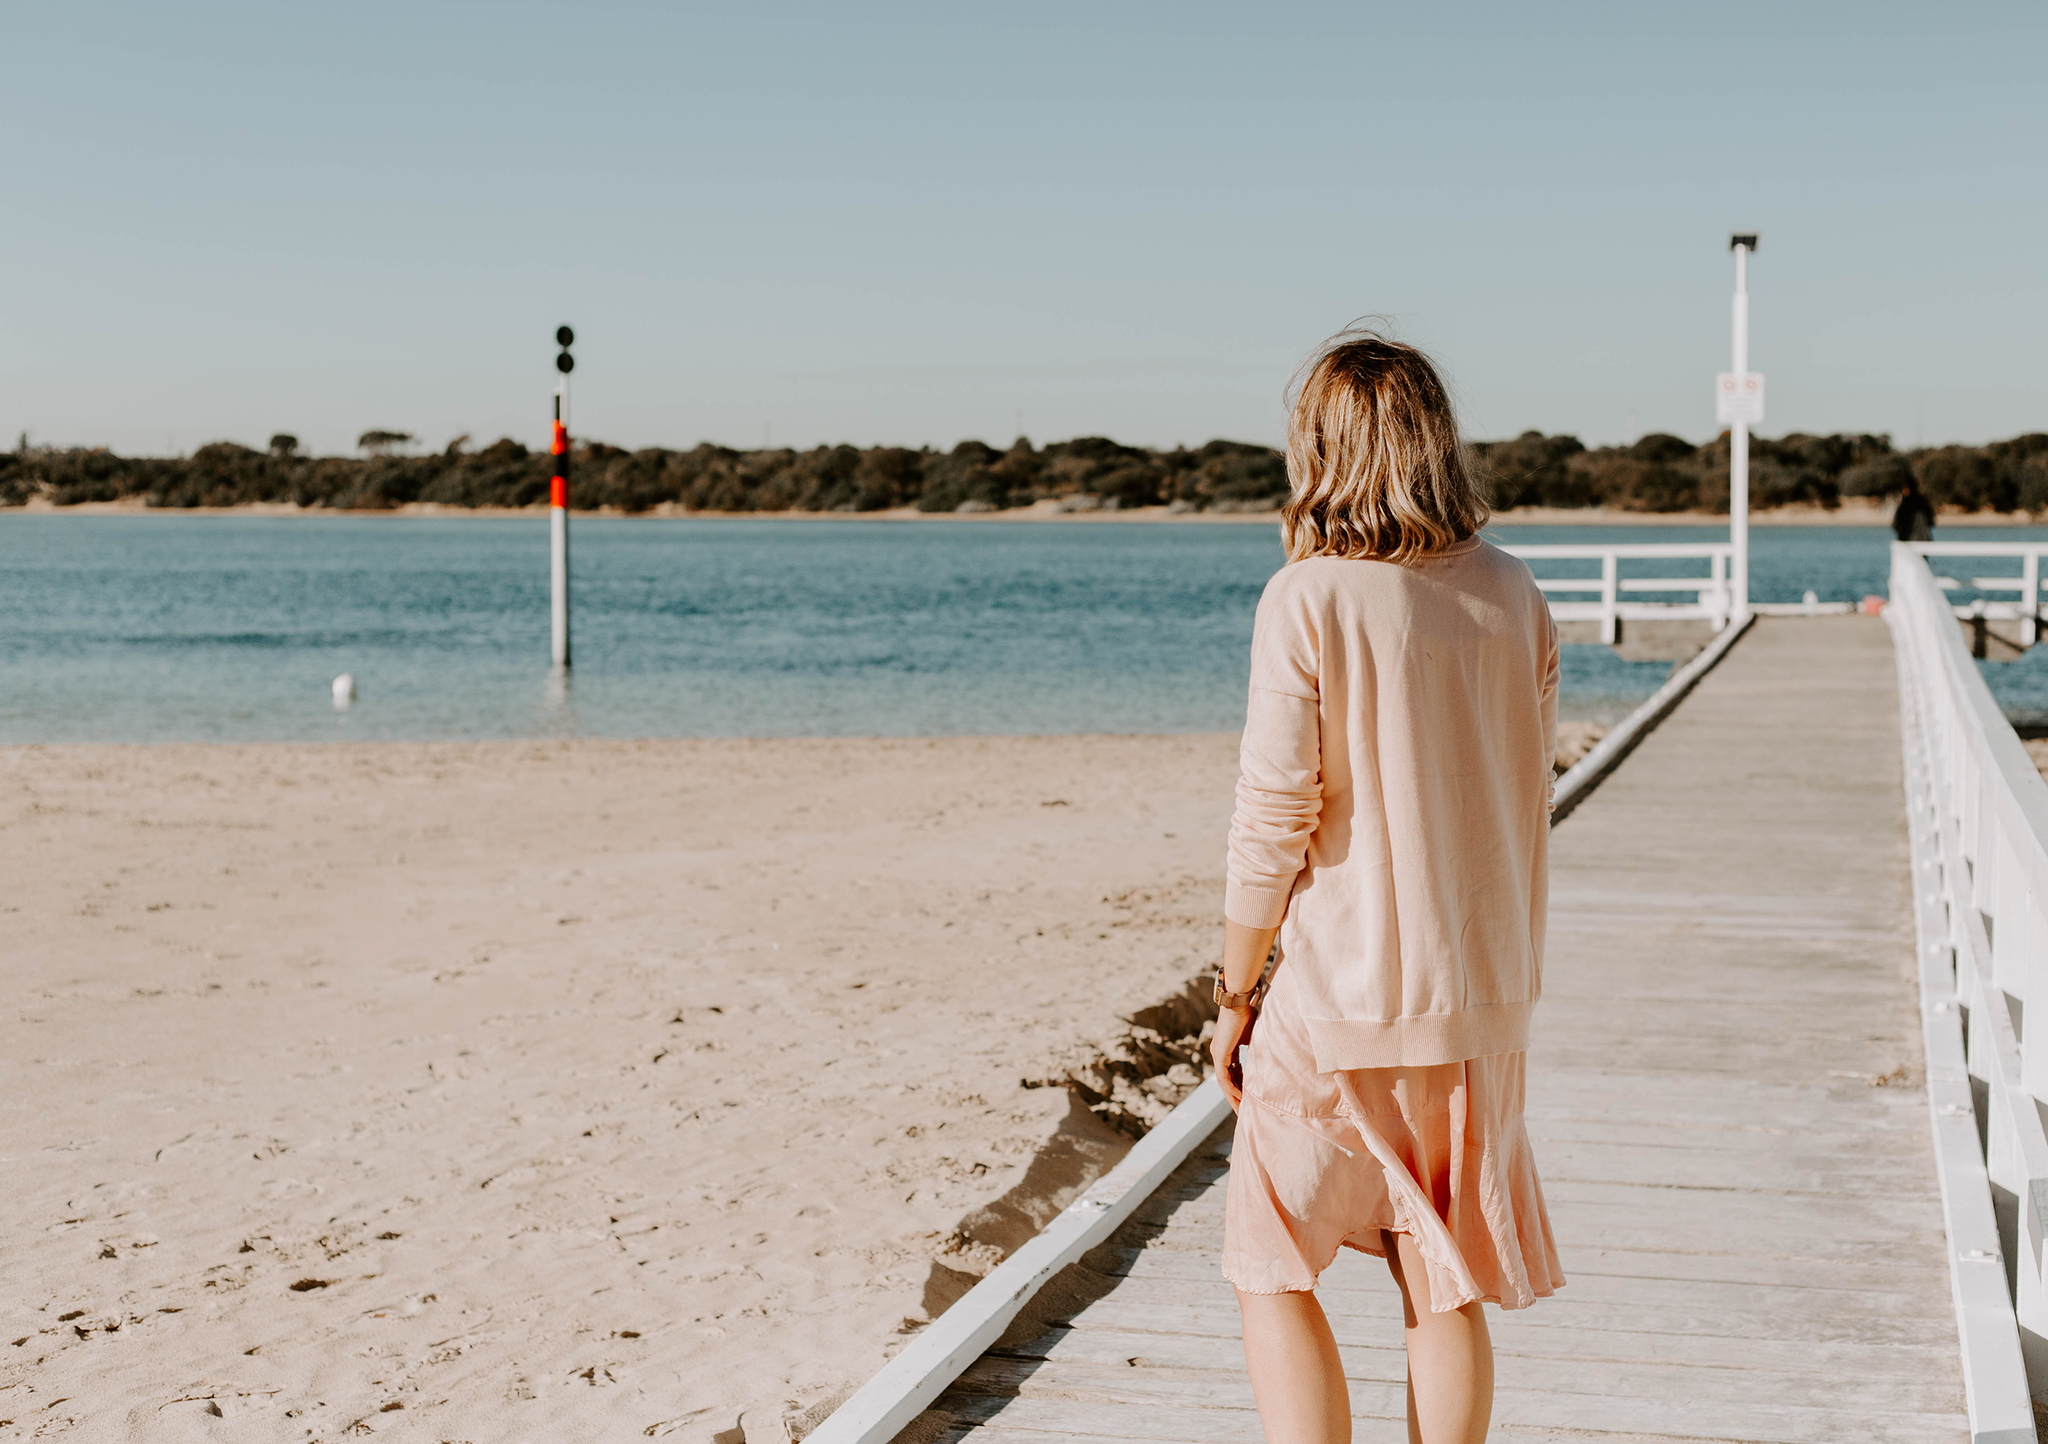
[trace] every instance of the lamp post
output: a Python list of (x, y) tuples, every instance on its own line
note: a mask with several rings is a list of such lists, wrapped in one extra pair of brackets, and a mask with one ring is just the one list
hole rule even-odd
[(1750, 615), (1748, 455), (1750, 425), (1764, 420), (1764, 376), (1749, 371), (1749, 299), (1747, 289), (1747, 259), (1757, 248), (1757, 233), (1735, 233), (1729, 240), (1735, 259), (1735, 290), (1733, 302), (1732, 371), (1716, 377), (1716, 420), (1730, 427), (1731, 451), (1730, 496), (1731, 584), (1733, 592), (1731, 619), (1739, 623)]

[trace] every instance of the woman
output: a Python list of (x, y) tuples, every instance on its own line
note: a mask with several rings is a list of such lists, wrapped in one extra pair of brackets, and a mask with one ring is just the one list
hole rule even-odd
[[(1268, 583), (1257, 612), (1241, 772), (1228, 852), (1225, 941), (1213, 1059), (1238, 1112), (1222, 1270), (1238, 1290), (1248, 1365), (1268, 1444), (1346, 1444), (1350, 1406), (1336, 1345), (1312, 1289), (1341, 1245), (1384, 1257), (1405, 1303), (1410, 1440), (1420, 1444), (1477, 1444), (1491, 1411), (1492, 1354), (1481, 1303), (1521, 1308), (1563, 1283), (1521, 1114), (1528, 1019), (1539, 994), (1559, 651), (1554, 624), (1528, 568), (1478, 537), (1489, 512), (1465, 465), (1446, 388), (1421, 351), (1355, 330), (1332, 340), (1310, 361), (1290, 418), (1282, 534), (1289, 561)], [(1277, 936), (1276, 966), (1260, 997), (1260, 976)]]

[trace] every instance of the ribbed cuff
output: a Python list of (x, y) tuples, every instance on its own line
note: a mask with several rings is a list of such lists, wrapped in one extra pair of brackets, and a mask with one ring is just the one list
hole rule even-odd
[(1287, 890), (1256, 887), (1229, 880), (1226, 884), (1225, 907), (1226, 918), (1243, 926), (1260, 929), (1278, 927), (1283, 921), (1291, 894), (1291, 887)]

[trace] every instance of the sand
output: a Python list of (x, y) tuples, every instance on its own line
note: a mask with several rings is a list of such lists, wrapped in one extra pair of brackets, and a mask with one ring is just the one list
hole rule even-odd
[(103, 1439), (691, 1440), (759, 1444), (800, 1434), (994, 1262), (1033, 1232), (1197, 1081), (1203, 1014), (1186, 985), (1213, 965), (1235, 738), (1231, 737), (0, 748), (0, 929), (15, 1006), (0, 1026), (0, 1437)]
[[(0, 1437), (221, 1438), (216, 1410), (250, 1439), (713, 1439), (751, 1409), (750, 1441), (869, 1375), (924, 1317), (935, 1257), (967, 1281), (1117, 1157), (1126, 1141), (1060, 1087), (1024, 1087), (1087, 1060), (1131, 1012), (1176, 994), (1214, 948), (1234, 738), (9, 748), (0, 754), (1, 923), (16, 1007), (0, 1027), (0, 1278)], [(980, 1218), (985, 1240), (946, 1250), (962, 1220), (1013, 1192), (1055, 1136), (1024, 1210)]]

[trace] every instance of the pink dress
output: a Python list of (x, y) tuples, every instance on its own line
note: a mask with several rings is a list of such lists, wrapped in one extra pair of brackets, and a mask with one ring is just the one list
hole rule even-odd
[(1404, 565), (1323, 556), (1289, 564), (1269, 581), (1255, 620), (1248, 708), (1227, 864), (1226, 916), (1247, 928), (1279, 928), (1280, 964), (1249, 1049), (1229, 1187), (1223, 1273), (1243, 1291), (1308, 1291), (1342, 1245), (1381, 1254), (1383, 1230), (1411, 1234), (1427, 1262), (1428, 1307), (1443, 1312), (1480, 1299), (1518, 1309), (1563, 1283), (1522, 1115), (1528, 1025), (1540, 995), (1559, 652), (1554, 621), (1526, 566), (1476, 537)]
[(1310, 1290), (1342, 1245), (1383, 1256), (1382, 1229), (1413, 1236), (1426, 1262), (1429, 1308), (1441, 1313), (1477, 1300), (1520, 1309), (1565, 1283), (1522, 1119), (1524, 1056), (1520, 1051), (1434, 1065), (1317, 1072), (1285, 963), (1281, 964), (1244, 1057), (1244, 1096), (1231, 1157), (1222, 1269), (1226, 1278), (1248, 1294)]

